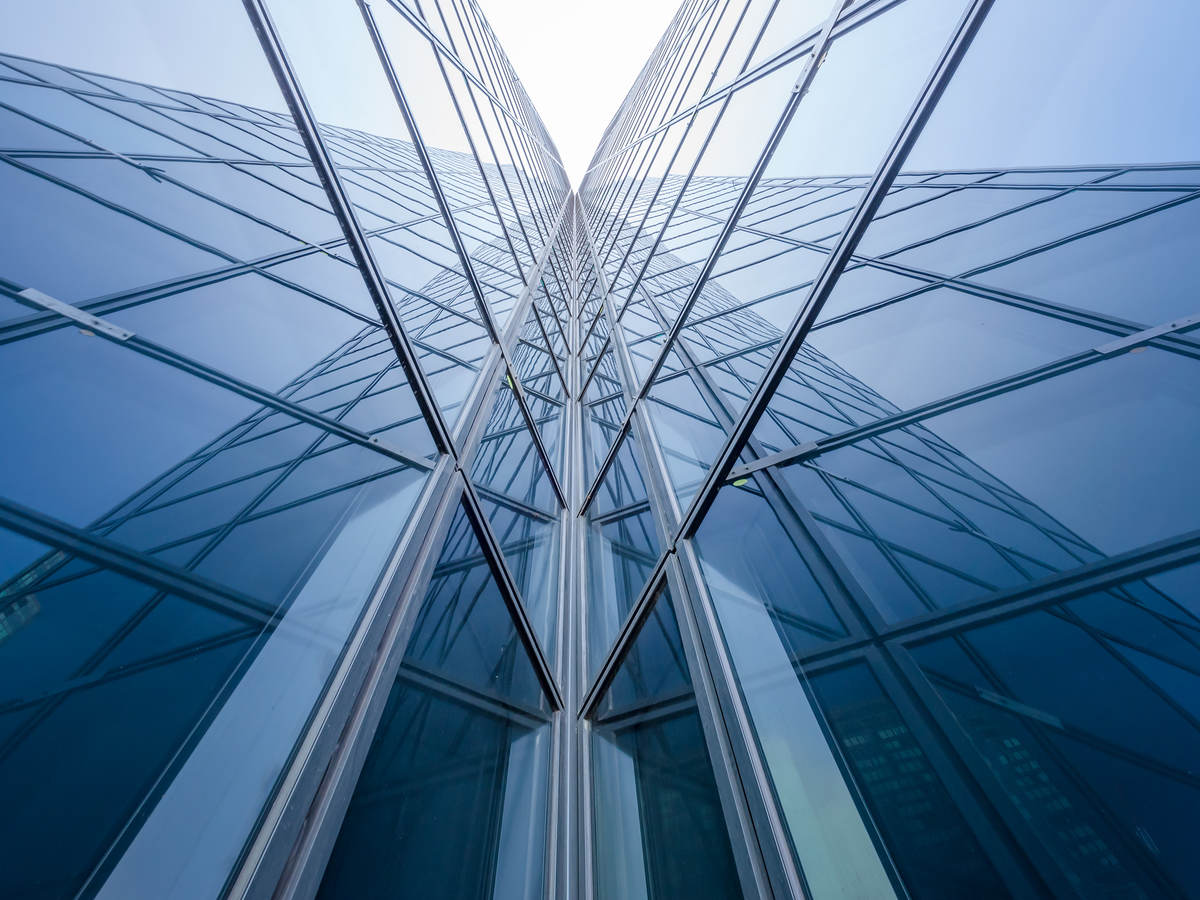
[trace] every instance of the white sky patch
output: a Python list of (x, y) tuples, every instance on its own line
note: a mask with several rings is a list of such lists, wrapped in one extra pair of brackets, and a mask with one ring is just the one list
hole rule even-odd
[(602, 133), (679, 6), (678, 0), (480, 0), (481, 6), (555, 142), (573, 185), (578, 186)]

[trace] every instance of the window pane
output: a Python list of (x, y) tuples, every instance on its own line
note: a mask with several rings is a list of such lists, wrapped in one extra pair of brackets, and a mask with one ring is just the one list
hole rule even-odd
[[(1196, 231), (1195, 170), (1200, 135), (1193, 117), (1178, 114), (1197, 103), (1198, 63), (1186, 38), (1200, 23), (1195, 5), (1182, 0), (1157, 4), (1151, 17), (1118, 0), (1072, 0), (1049, 7), (1031, 0), (1016, 0), (993, 7), (906, 162), (897, 189), (913, 200), (925, 193), (925, 208), (896, 217), (906, 228), (904, 241), (864, 241), (870, 252), (910, 245), (895, 260), (946, 275), (968, 278), (1002, 291), (1035, 296), (1038, 300), (1152, 326), (1194, 312), (1195, 285), (1200, 277), (1190, 245)], [(949, 235), (937, 223), (942, 206), (979, 208), (974, 224), (967, 218)], [(910, 184), (928, 173), (943, 173), (939, 183), (955, 189), (944, 196)], [(1005, 202), (1008, 212), (984, 212), (992, 197)]]
[(660, 552), (660, 539), (650, 506), (632, 433), (625, 436), (614, 460), (600, 485), (588, 515), (587, 559), (589, 592), (588, 613), (588, 671), (593, 673), (598, 670), (655, 565)]
[(1121, 355), (828, 453), (780, 472), (812, 508), (836, 548), (847, 556), (884, 616), (894, 622), (926, 610), (960, 603), (1195, 529), (1194, 507), (1200, 488), (1189, 450), (1198, 438), (1194, 362), (1189, 356), (1151, 348), (1137, 348)]
[(1000, 879), (942, 783), (936, 769), (904, 719), (866, 665), (859, 664), (812, 677), (811, 684), (845, 760), (863, 794), (911, 895), (918, 900), (971, 896), (990, 897), (1000, 892)]
[(658, 900), (677, 897), (726, 898), (742, 896), (698, 712), (671, 598), (664, 588), (655, 602), (655, 606), (602, 700), (591, 743), (593, 788), (595, 891), (602, 900), (636, 897)]
[(546, 832), (550, 732), (539, 685), (466, 513), (460, 509), (452, 523), (333, 851), (318, 895), (325, 897), (537, 898), (543, 896), (542, 873)]
[[(1200, 745), (1196, 723), (1197, 620), (1182, 610), (1196, 594), (1196, 569), (1194, 565), (1092, 594), (1064, 604), (959, 633), (915, 648), (914, 657), (1000, 790), (1019, 813), (1026, 838), (1042, 845), (1064, 882), (1083, 895), (1120, 894), (1141, 898), (1194, 892), (1200, 884), (1200, 871), (1188, 835), (1200, 798), (1191, 769)], [(1170, 619), (1156, 610), (1173, 605)]]
[[(314, 2), (310, 0), (273, 0), (269, 6), (330, 152), (389, 289), (394, 307), (415, 348), (442, 413), (453, 423), (477, 375), (483, 357), (491, 343), (480, 317), (475, 299), (396, 100), (358, 7), (352, 2)], [(473, 157), (447, 150), (450, 161), (466, 170), (476, 165)], [(457, 127), (457, 114), (450, 108), (439, 114), (453, 116)]]
[(703, 571), (746, 705), (801, 867), (815, 897), (839, 896), (846, 884), (856, 884), (863, 896), (886, 897), (895, 895), (854, 799), (841, 774), (835, 753), (825, 741), (822, 723), (796, 666), (797, 655), (846, 635), (846, 629), (778, 519), (755, 486), (725, 487), (695, 538)]

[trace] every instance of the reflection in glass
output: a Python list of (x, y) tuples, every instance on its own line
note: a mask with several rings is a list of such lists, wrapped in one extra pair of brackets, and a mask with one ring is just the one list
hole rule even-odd
[(467, 515), (461, 508), (453, 520), (318, 893), (327, 898), (537, 898), (542, 896), (550, 731), (540, 687)]
[(1200, 872), (1190, 835), (1199, 796), (1193, 765), (1200, 747), (1197, 713), (1200, 631), (1192, 611), (1197, 585), (1196, 564), (920, 645), (912, 654), (1007, 800), (1020, 814), (1028, 838), (1043, 846), (1065, 883), (1082, 896), (1158, 897), (1194, 894), (1200, 887)]
[[(18, 528), (40, 523), (57, 529), (64, 547), (3, 540), (0, 625), (6, 729), (0, 764), (12, 837), (3, 843), (6, 892), (122, 896), (219, 895), (365, 609), (425, 482), (425, 470), (367, 442), (367, 433), (418, 458), (434, 451), (427, 428), (375, 312), (243, 6), (233, 1), (177, 10), (131, 0), (100, 7), (61, 2), (12, 10), (0, 56), (0, 102), (6, 104), (0, 179), (18, 217), (6, 217), (0, 242), (0, 417), (9, 428), (0, 447), (2, 516)], [(83, 327), (18, 294), (29, 287), (135, 333), (130, 339)], [(304, 422), (283, 410), (292, 402), (317, 418)], [(214, 67), (211, 47), (220, 45), (226, 62)]]
[(837, 757), (826, 742), (823, 725), (803, 676), (798, 676), (797, 654), (846, 634), (846, 630), (778, 519), (757, 488), (725, 487), (695, 540), (720, 625), (800, 864), (814, 897), (840, 897), (849, 889), (857, 896), (892, 897), (895, 892), (874, 848), (871, 835), (841, 774)]
[(595, 718), (591, 745), (594, 807), (596, 894), (602, 900), (638, 897), (653, 900), (682, 897), (727, 898), (742, 896), (692, 687), (671, 598), (664, 587), (655, 601), (655, 605), (602, 699)]
[(946, 790), (921, 744), (869, 670), (861, 664), (812, 677), (810, 684), (846, 762), (873, 815), (910, 894), (918, 900), (951, 900), (968, 896), (977, 898), (1006, 897), (998, 876)]
[(1186, 354), (1136, 347), (1135, 351), (834, 450), (779, 472), (812, 511), (837, 550), (845, 555), (886, 619), (897, 621), (929, 609), (953, 605), (1193, 530), (1200, 488), (1189, 450), (1200, 436), (1196, 394), (1192, 389), (1195, 361)]
[(476, 453), (471, 475), (497, 539), (500, 543), (525, 608), (546, 654), (552, 659), (556, 642), (559, 538), (559, 506), (546, 470), (518, 406), (516, 395), (505, 376), (496, 392), (495, 402)]
[(654, 567), (659, 554), (660, 541), (641, 471), (634, 437), (631, 432), (626, 434), (588, 512), (587, 554), (589, 597), (587, 670), (592, 673), (598, 670)]
[[(963, 7), (959, 0), (911, 0), (841, 34), (830, 47), (730, 235), (687, 316), (677, 351), (703, 365), (701, 376), (725, 407), (724, 416), (706, 413), (711, 404), (685, 377), (670, 381), (676, 367), (664, 366), (652, 393), (665, 457), (681, 504), (688, 502), (725, 440), (728, 422), (740, 413), (824, 265), (829, 250), (862, 197), (869, 180), (932, 67)], [(666, 324), (677, 319), (742, 189), (762, 141), (746, 144), (747, 116), (758, 127), (771, 102), (755, 95), (796, 81), (800, 60), (735, 93), (670, 219), (620, 322), (643, 378), (664, 342)], [(899, 49), (893, 40), (896, 33), (911, 35)], [(776, 107), (782, 114), (786, 93)]]
[[(310, 0), (274, 0), (269, 5), (355, 211), (390, 291), (391, 299), (445, 417), (453, 423), (473, 383), (491, 342), (472, 288), (363, 18), (354, 2), (317, 3)], [(492, 206), (454, 110), (443, 91), (444, 107), (435, 107), (436, 116), (457, 128), (458, 137), (451, 147), (435, 139), (450, 127), (431, 132), (442, 182), (459, 186), (449, 199), (452, 215)], [(520, 290), (519, 280), (514, 288), (507, 283), (502, 292), (509, 302)], [(485, 258), (494, 251), (489, 242), (474, 241)], [(397, 25), (394, 32), (407, 40), (412, 25)], [(438, 84), (445, 85), (431, 58)], [(424, 55), (432, 53), (423, 37)], [(388, 10), (388, 21), (401, 15)]]

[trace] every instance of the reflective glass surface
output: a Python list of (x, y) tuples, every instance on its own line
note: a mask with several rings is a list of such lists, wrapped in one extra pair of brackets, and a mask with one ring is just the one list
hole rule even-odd
[[(1196, 809), (1188, 795), (1144, 780), (1178, 777), (1189, 737), (1165, 738), (1173, 715), (1190, 716), (1196, 693), (1179, 671), (1191, 642), (1189, 567), (1129, 583), (1128, 571), (1195, 555), (1197, 481), (1189, 452), (1197, 441), (1194, 241), (1200, 135), (1181, 110), (1196, 105), (1193, 7), (1172, 1), (1150, 13), (1121, 4), (998, 2), (978, 17), (979, 30), (947, 75), (912, 148), (885, 177), (883, 198), (816, 311), (804, 309), (811, 290), (964, 13), (964, 3), (911, 2), (844, 12), (812, 80), (702, 285), (694, 281), (731, 186), (635, 161), (657, 136), (687, 145), (686, 115), (672, 124), (631, 95), (607, 133), (579, 194), (621, 305), (613, 342), (626, 344), (637, 381), (661, 365), (641, 404), (659, 442), (644, 481), (673, 491), (680, 504), (711, 501), (695, 531), (675, 552), (695, 551), (740, 694), (809, 891), (815, 896), (887, 896), (900, 884), (910, 896), (1183, 896), (1193, 892), (1191, 864), (1159, 835), (1188, 833), (1178, 817)], [(790, 325), (805, 311), (813, 324), (741, 451), (740, 465), (721, 486), (704, 480)], [(776, 36), (767, 2), (749, 4), (716, 81), (806, 38), (803, 24)], [(686, 4), (647, 71), (666, 70), (694, 9)], [(926, 687), (900, 647), (909, 632), (978, 636), (922, 637), (912, 651), (934, 688)], [(1045, 699), (1057, 680), (1089, 685), (1089, 699)], [(1090, 654), (1056, 620), (1084, 630), (1104, 651)], [(997, 622), (963, 632), (972, 609), (992, 610)], [(1144, 685), (1169, 703), (1133, 700), (1124, 683)], [(665, 345), (689, 294), (679, 339)], [(1138, 706), (1137, 723), (1111, 704)], [(1016, 671), (1036, 694), (1017, 693)], [(628, 398), (615, 390), (618, 422)]]
[[(306, 0), (275, 0), (270, 7), (328, 148), (390, 294), (391, 301), (415, 349), (443, 414), (453, 422), (475, 379), (490, 340), (482, 312), (426, 170), (365, 21), (354, 2), (317, 3)], [(458, 141), (441, 153), (446, 165), (466, 174), (478, 169), (452, 107), (437, 106), (441, 119), (460, 129)], [(472, 208), (491, 201), (484, 195), (458, 196), (448, 208)]]
[(1098, 363), (836, 449), (780, 473), (806, 503), (835, 548), (846, 558), (886, 619), (896, 621), (928, 609), (953, 605), (1193, 530), (1200, 482), (1189, 462), (1200, 424), (1194, 385), (1195, 361), (1188, 355), (1141, 347)]
[(544, 699), (487, 560), (464, 510), (459, 511), (452, 523), (344, 821), (318, 895), (324, 897), (536, 898), (542, 896), (542, 868), (546, 823), (550, 733), (542, 711)]
[(1082, 895), (1165, 896), (1194, 894), (1200, 884), (1200, 874), (1188, 835), (1197, 799), (1193, 768), (1197, 750), (1197, 621), (1193, 613), (1198, 568), (1194, 565), (1085, 595), (1059, 605), (953, 634), (914, 648), (913, 655), (939, 701), (938, 711), (966, 736), (973, 756), (981, 762), (1006, 803), (1021, 813), (1023, 838), (1042, 847), (1062, 883)]
[[(623, 321), (635, 359), (645, 357), (639, 376), (648, 373), (669, 324), (681, 318), (684, 329), (674, 349), (683, 362), (701, 365), (698, 376), (705, 384), (707, 399), (683, 380), (669, 382), (673, 366), (664, 366), (651, 396), (667, 407), (651, 413), (665, 425), (660, 431), (663, 453), (673, 461), (672, 482), (681, 505), (689, 502), (754, 387), (826, 261), (828, 250), (840, 234), (926, 77), (963, 5), (957, 0), (913, 0), (840, 34), (827, 50), (743, 208), (706, 281), (697, 289), (694, 282), (747, 180), (753, 157), (739, 169), (731, 163), (705, 163), (721, 154), (722, 143), (714, 137), (669, 224), (639, 289), (664, 322), (647, 336), (631, 334), (627, 321), (638, 309), (627, 309)], [(748, 127), (736, 124), (739, 93), (714, 132), (744, 149)], [(781, 85), (794, 83), (801, 71), (801, 60), (744, 90), (763, 90), (776, 78)], [(755, 118), (771, 107), (760, 99), (746, 102)], [(894, 47), (894, 34), (911, 35), (901, 48)], [(686, 234), (686, 239), (671, 239), (674, 230)], [(851, 336), (856, 351), (864, 345)]]
[(858, 664), (811, 677), (810, 685), (845, 761), (871, 812), (910, 894), (915, 898), (1006, 897), (998, 875), (945, 786), (926, 749), (866, 665)]
[(475, 456), (472, 478), (486, 506), (493, 530), (503, 549), (511, 572), (518, 585), (526, 608), (546, 652), (552, 655), (556, 639), (559, 539), (559, 506), (546, 470), (518, 406), (517, 397), (507, 375), (497, 391), (494, 405)]
[[(478, 0), (217, 0), (202, 5), (53, 0), (6, 9), (0, 45), (0, 563), (0, 789), (5, 797), (0, 896), (88, 898), (323, 897), (809, 897), (813, 900), (1191, 896), (1200, 892), (1194, 852), (1200, 530), (1197, 257), (1200, 146), (1194, 4), (1013, 0), (683, 0), (601, 137), (577, 190)], [(537, 12), (534, 42), (595, 41), (593, 34), (552, 34)], [(612, 78), (607, 65), (561, 77)]]
[(742, 896), (701, 726), (675, 613), (668, 593), (662, 589), (647, 622), (619, 668), (597, 714), (591, 743), (595, 840), (596, 894), (602, 898), (669, 898), (680, 897), (725, 898)]
[[(6, 121), (0, 165), (11, 209), (0, 244), (0, 415), (7, 428), (0, 450), (0, 514), (9, 528), (48, 535), (36, 554), (26, 544), (3, 572), (7, 733), (2, 770), (8, 791), (4, 892), (16, 895), (196, 896), (222, 889), (361, 619), (427, 477), (421, 459), (434, 449), (404, 371), (400, 368), (247, 14), (238, 2), (169, 11), (133, 0), (99, 7), (66, 2), (12, 12), (0, 48), (0, 97)], [(218, 44), (228, 64), (211, 65)]]
[(635, 438), (627, 432), (599, 487), (588, 516), (587, 551), (589, 596), (586, 667), (591, 674), (598, 670), (656, 563), (661, 546), (638, 456)]
[(888, 897), (895, 894), (855, 804), (855, 799), (840, 775), (837, 757), (825, 741), (822, 722), (794, 660), (800, 652), (845, 635), (846, 629), (758, 489), (727, 487), (696, 539), (704, 573), (722, 628), (793, 843), (809, 885), (816, 896), (841, 896), (851, 886), (859, 896)]

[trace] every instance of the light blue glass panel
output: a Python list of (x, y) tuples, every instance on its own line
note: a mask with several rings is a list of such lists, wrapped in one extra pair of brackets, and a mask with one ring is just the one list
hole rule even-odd
[(725, 487), (695, 538), (704, 574), (736, 674), (797, 856), (811, 891), (817, 897), (895, 897), (889, 877), (872, 843), (871, 833), (839, 768), (838, 754), (826, 741), (822, 719), (811, 701), (804, 676), (794, 667), (795, 655), (847, 635), (845, 626), (828, 601), (780, 520), (787, 509), (773, 510), (755, 484)]
[(957, 604), (1196, 529), (1194, 505), (1200, 486), (1189, 452), (1197, 437), (1194, 359), (1162, 350), (1137, 348), (1131, 352), (827, 453), (799, 467), (781, 469), (805, 504), (810, 504), (834, 546), (845, 555), (886, 619), (897, 621), (930, 609)]

